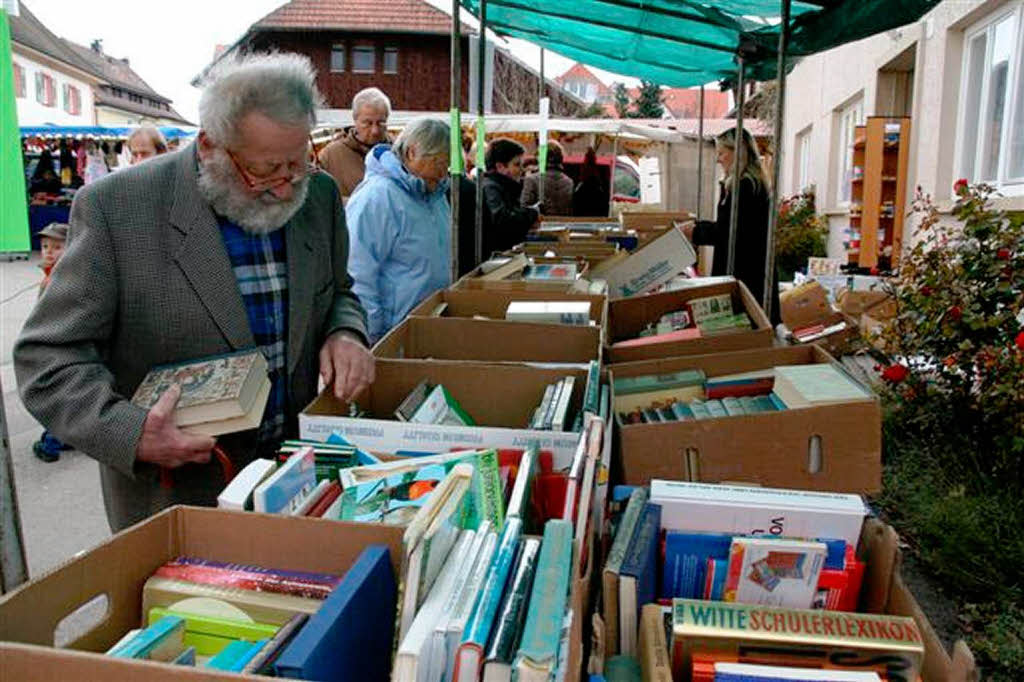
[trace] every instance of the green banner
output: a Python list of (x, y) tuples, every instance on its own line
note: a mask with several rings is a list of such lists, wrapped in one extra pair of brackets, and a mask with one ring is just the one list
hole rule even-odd
[(549, 146), (546, 142), (539, 147), (538, 154), (538, 162), (539, 172), (542, 173), (546, 172), (547, 166), (547, 159)]
[(486, 125), (484, 117), (477, 117), (476, 144), (476, 164), (479, 173), (483, 173), (485, 169), (486, 149)]
[(0, 253), (25, 252), (30, 251), (30, 239), (21, 142), (18, 125), (15, 99), (9, 23), (6, 10), (0, 8), (0, 179), (0, 233)]
[(451, 108), (450, 113), (450, 172), (451, 176), (463, 174), (464, 170), (462, 146), (461, 133), (461, 125), (460, 112), (458, 108)]

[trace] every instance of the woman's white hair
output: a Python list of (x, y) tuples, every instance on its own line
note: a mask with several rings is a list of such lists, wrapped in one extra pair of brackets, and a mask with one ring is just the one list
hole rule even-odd
[(393, 144), (393, 152), (403, 161), (407, 158), (412, 149), (415, 148), (417, 158), (431, 157), (443, 155), (447, 157), (450, 150), (450, 129), (448, 124), (436, 119), (424, 116), (411, 120), (403, 129)]
[(375, 87), (370, 87), (362, 90), (353, 97), (352, 104), (352, 113), (353, 119), (357, 117), (362, 107), (369, 107), (375, 110), (383, 110), (388, 117), (391, 113), (391, 102), (387, 95), (382, 91)]
[(308, 57), (293, 53), (279, 53), (275, 52), (229, 57), (213, 67), (204, 80), (199, 106), (200, 126), (215, 144), (222, 145), (231, 144), (235, 139), (239, 123), (248, 114), (258, 112), (281, 124), (312, 128), (316, 121), (316, 110), (323, 102), (315, 84), (315, 72)]

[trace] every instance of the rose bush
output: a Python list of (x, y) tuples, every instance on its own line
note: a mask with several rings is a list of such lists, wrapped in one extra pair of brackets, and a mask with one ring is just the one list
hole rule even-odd
[(813, 187), (798, 194), (780, 201), (776, 234), (776, 263), (781, 281), (791, 281), (796, 271), (806, 267), (808, 257), (822, 257), (826, 256), (828, 228), (827, 220), (816, 213), (815, 194)]

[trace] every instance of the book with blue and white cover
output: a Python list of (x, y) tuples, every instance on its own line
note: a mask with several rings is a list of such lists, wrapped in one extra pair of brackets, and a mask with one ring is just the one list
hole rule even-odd
[(290, 514), (298, 509), (302, 502), (316, 487), (315, 454), (312, 448), (307, 447), (294, 454), (256, 487), (253, 493), (253, 505), (256, 512)]
[(661, 598), (679, 598), (702, 599), (704, 591), (708, 558), (727, 560), (733, 536), (728, 534), (716, 533), (695, 533), (669, 530), (665, 536), (665, 558), (663, 568)]

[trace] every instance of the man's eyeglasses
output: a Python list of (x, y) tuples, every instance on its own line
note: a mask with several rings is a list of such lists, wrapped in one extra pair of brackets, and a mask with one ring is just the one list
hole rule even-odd
[(309, 156), (304, 167), (289, 175), (267, 178), (256, 178), (244, 168), (232, 152), (225, 147), (224, 149), (230, 159), (243, 182), (250, 191), (257, 192), (263, 192), (275, 190), (287, 184), (295, 184), (307, 177), (319, 171), (321, 168), (315, 152), (315, 146), (311, 136), (309, 140), (310, 149)]

